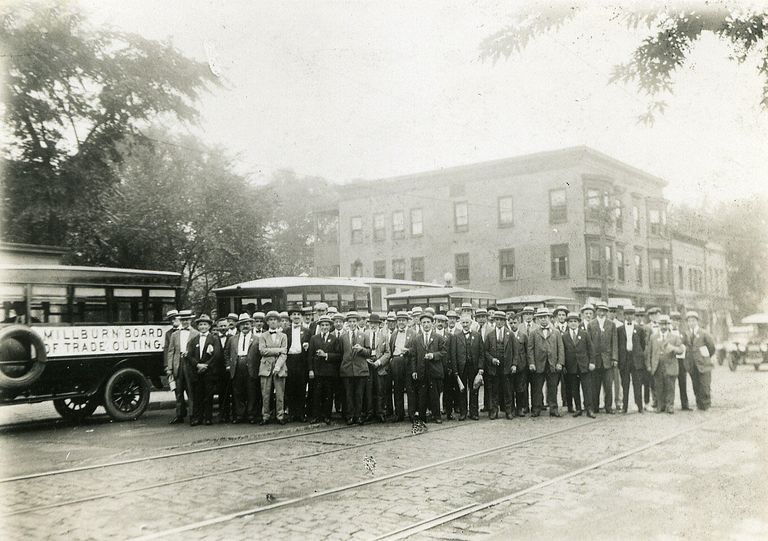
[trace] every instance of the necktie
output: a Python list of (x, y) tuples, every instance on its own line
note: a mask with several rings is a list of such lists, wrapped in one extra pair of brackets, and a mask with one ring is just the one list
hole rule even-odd
[(376, 344), (376, 333), (374, 330), (372, 333), (372, 350), (375, 350)]
[(576, 340), (576, 332), (572, 330), (571, 333), (572, 340), (575, 344)]
[(245, 350), (246, 336), (244, 333), (241, 337), (240, 351), (241, 355)]

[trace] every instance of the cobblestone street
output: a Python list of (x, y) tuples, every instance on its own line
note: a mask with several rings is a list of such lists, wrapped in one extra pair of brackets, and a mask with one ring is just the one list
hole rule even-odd
[(706, 413), (677, 411), (675, 415), (598, 415), (596, 420), (569, 417), (444, 423), (430, 426), (428, 433), (413, 437), (407, 424), (372, 424), (361, 428), (323, 425), (168, 427), (169, 410), (154, 409), (134, 423), (111, 423), (101, 418), (75, 428), (52, 420), (30, 421), (29, 408), (37, 408), (39, 419), (48, 417), (41, 405), (6, 410), (0, 440), (2, 451), (3, 530), (5, 539), (129, 539), (143, 536), (176, 539), (286, 538), (293, 539), (357, 539), (394, 538), (474, 539), (479, 537), (548, 539), (571, 538), (615, 539), (619, 523), (623, 539), (714, 538), (765, 539), (768, 534), (768, 494), (766, 490), (766, 402), (761, 400), (768, 382), (768, 372), (717, 370), (713, 379), (714, 407)]

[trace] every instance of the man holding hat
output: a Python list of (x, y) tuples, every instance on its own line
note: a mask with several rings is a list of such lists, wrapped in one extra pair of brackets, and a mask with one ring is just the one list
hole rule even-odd
[(414, 397), (421, 423), (426, 422), (426, 412), (428, 405), (433, 415), (433, 420), (438, 424), (442, 423), (440, 404), (440, 395), (442, 391), (444, 374), (443, 363), (447, 356), (447, 349), (444, 337), (437, 335), (432, 328), (433, 316), (425, 311), (420, 317), (421, 331), (412, 336), (406, 347), (411, 376), (413, 381)]
[(600, 301), (596, 307), (596, 317), (588, 324), (588, 330), (593, 347), (596, 369), (592, 372), (593, 376), (593, 410), (596, 414), (599, 410), (600, 387), (603, 386), (605, 412), (609, 414), (615, 413), (612, 407), (613, 399), (612, 391), (613, 381), (613, 367), (618, 365), (618, 345), (617, 330), (613, 322), (607, 317), (608, 311), (607, 303)]
[(300, 306), (293, 306), (288, 310), (291, 321), (290, 327), (285, 331), (287, 340), (287, 374), (285, 395), (289, 416), (289, 420), (295, 422), (303, 422), (305, 414), (306, 392), (308, 377), (307, 352), (311, 335), (309, 329), (303, 325), (302, 310)]
[(551, 328), (549, 311), (545, 308), (541, 308), (535, 313), (537, 325), (528, 337), (527, 348), (527, 353), (529, 373), (533, 378), (532, 395), (532, 417), (538, 417), (543, 407), (543, 387), (546, 382), (547, 398), (550, 416), (560, 417), (557, 402), (557, 388), (559, 377), (565, 362), (563, 341), (560, 332), (555, 328)]
[(186, 359), (188, 342), (198, 334), (190, 325), (194, 317), (192, 310), (181, 310), (178, 315), (180, 323), (179, 329), (172, 334), (169, 342), (165, 368), (171, 385), (174, 389), (176, 404), (175, 416), (169, 424), (176, 424), (183, 423), (187, 413), (187, 405), (184, 395), (185, 391), (190, 402), (188, 409), (192, 409), (191, 377), (187, 377), (187, 366)]
[(582, 415), (582, 403), (580, 395), (580, 386), (584, 396), (584, 407), (589, 418), (594, 418), (592, 407), (593, 402), (592, 393), (592, 380), (591, 373), (595, 368), (595, 363), (591, 340), (589, 334), (580, 324), (579, 314), (571, 311), (567, 316), (567, 328), (563, 336), (565, 367), (566, 402), (570, 408), (573, 403), (575, 407), (574, 418)]
[(648, 342), (646, 350), (646, 368), (654, 377), (654, 387), (657, 404), (657, 413), (674, 413), (675, 382), (678, 374), (678, 361), (676, 356), (684, 351), (684, 347), (681, 337), (672, 333), (670, 329), (670, 319), (668, 315), (663, 315), (658, 318), (659, 331), (652, 334)]
[(235, 424), (247, 421), (254, 423), (258, 422), (258, 417), (261, 410), (261, 400), (259, 380), (259, 369), (260, 359), (258, 335), (252, 330), (253, 320), (246, 312), (238, 316), (237, 327), (237, 333), (228, 340), (228, 374), (232, 381), (233, 409), (232, 423)]
[(210, 332), (213, 322), (208, 315), (202, 314), (195, 322), (199, 334), (190, 339), (187, 346), (187, 373), (191, 378), (192, 398), (192, 409), (190, 425), (194, 426), (203, 423), (207, 425), (212, 424), (213, 397), (215, 391), (219, 373), (223, 366), (223, 361), (220, 343), (216, 336)]
[(622, 412), (627, 414), (629, 401), (629, 386), (631, 380), (633, 389), (634, 399), (639, 413), (643, 413), (643, 386), (647, 385), (647, 377), (645, 373), (645, 350), (646, 338), (644, 328), (635, 321), (636, 309), (631, 305), (624, 308), (625, 323), (617, 329), (619, 369), (624, 400), (622, 406)]
[(286, 334), (280, 330), (281, 315), (276, 311), (272, 310), (266, 313), (267, 330), (259, 335), (259, 352), (261, 356), (259, 368), (259, 374), (261, 386), (262, 404), (262, 419), (259, 425), (266, 425), (271, 420), (270, 399), (274, 388), (276, 398), (276, 418), (280, 424), (285, 424), (285, 406), (284, 402), (286, 378), (288, 374), (287, 363), (288, 340)]
[(708, 410), (711, 405), (711, 374), (714, 367), (715, 344), (711, 334), (699, 327), (699, 314), (695, 311), (687, 311), (686, 316), (686, 322), (689, 330), (685, 333), (686, 353), (686, 361), (690, 368), (697, 408), (703, 411)]
[(409, 370), (407, 352), (407, 346), (413, 333), (407, 328), (409, 316), (405, 311), (396, 312), (396, 329), (389, 334), (389, 350), (391, 354), (390, 363), (390, 369), (392, 377), (394, 400), (394, 417), (393, 422), (402, 422), (405, 417), (404, 393), (407, 394), (409, 416), (412, 423), (415, 412), (415, 402), (413, 398), (413, 382)]
[[(688, 361), (688, 357), (685, 350), (683, 353), (677, 355), (678, 363), (678, 386), (680, 394), (681, 408), (684, 411), (690, 411), (687, 388), (687, 382), (690, 370), (690, 365)], [(683, 338), (683, 345), (687, 350), (687, 344), (685, 338), (685, 333), (681, 330), (682, 316), (679, 311), (670, 311), (670, 332)]]
[(340, 345), (339, 340), (331, 330), (332, 320), (327, 314), (322, 314), (316, 322), (317, 332), (310, 339), (307, 355), (308, 359), (309, 377), (315, 381), (315, 387), (313, 397), (313, 423), (322, 419), (326, 425), (330, 425), (333, 400), (333, 396), (339, 375), (339, 365), (341, 358)]
[(369, 318), (370, 328), (366, 331), (370, 345), (371, 353), (368, 363), (369, 373), (366, 385), (366, 421), (374, 418), (381, 422), (385, 422), (386, 418), (387, 390), (392, 385), (389, 376), (389, 366), (390, 356), (388, 334), (387, 328), (381, 328), (381, 316), (377, 313), (372, 313)]
[(340, 368), (340, 375), (344, 383), (346, 397), (345, 412), (347, 417), (346, 421), (349, 426), (355, 423), (364, 424), (363, 400), (366, 386), (369, 375), (368, 360), (371, 354), (371, 347), (369, 338), (364, 331), (357, 327), (360, 317), (356, 311), (347, 312), (346, 321), (349, 328), (343, 332), (341, 337), (342, 349), (342, 358)]

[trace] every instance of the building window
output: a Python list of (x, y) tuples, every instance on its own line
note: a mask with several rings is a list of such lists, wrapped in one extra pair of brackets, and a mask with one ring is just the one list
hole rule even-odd
[(508, 196), (498, 198), (498, 221), (499, 227), (508, 227), (513, 225), (513, 197)]
[(657, 236), (663, 236), (666, 232), (666, 215), (664, 210), (659, 208), (655, 208), (653, 209), (649, 209), (648, 213), (649, 223), (649, 234)]
[[(588, 254), (588, 278), (597, 278), (601, 277), (601, 271), (600, 252), (601, 248), (599, 243), (594, 243), (589, 245)], [(606, 260), (607, 276), (612, 278), (613, 274), (613, 247), (605, 244), (604, 251)]]
[(641, 232), (640, 211), (638, 206), (634, 205), (632, 209), (633, 226), (635, 234), (639, 235)]
[(392, 261), (392, 274), (394, 279), (398, 279), (403, 280), (405, 279), (405, 259), (396, 259)]
[(351, 276), (358, 277), (362, 276), (363, 274), (363, 265), (361, 261), (357, 260), (351, 264)]
[(621, 282), (625, 282), (625, 267), (624, 254), (623, 250), (617, 249), (616, 253), (617, 271), (617, 279)]
[(376, 278), (386, 278), (386, 260), (378, 260), (373, 262), (373, 276)]
[(624, 214), (622, 201), (620, 199), (616, 199), (615, 202), (614, 214), (616, 230), (620, 232), (623, 231)]
[(642, 261), (642, 255), (636, 252), (634, 256), (635, 275), (636, 283), (641, 286), (643, 282)]
[(606, 264), (608, 277), (612, 277), (613, 275), (614, 262), (613, 259), (613, 247), (608, 245), (604, 247), (605, 251)]
[(419, 209), (411, 209), (410, 213), (411, 223), (411, 236), (419, 236), (423, 235), (423, 216), (422, 209), (418, 208)]
[(385, 215), (382, 213), (374, 214), (373, 221), (373, 225), (374, 241), (381, 242), (385, 240), (386, 236)]
[(515, 270), (514, 249), (504, 249), (499, 251), (500, 277), (501, 281), (511, 280), (515, 278)]
[(362, 216), (356, 216), (351, 218), (351, 244), (357, 244), (362, 243), (363, 239), (363, 233)]
[(567, 210), (566, 193), (565, 189), (554, 189), (549, 191), (549, 220), (551, 224), (563, 223), (567, 221)]
[(465, 283), (469, 282), (470, 277), (469, 272), (469, 253), (464, 253), (462, 254), (455, 254), (455, 275), (456, 283)]
[(669, 284), (669, 260), (667, 257), (657, 256), (650, 256), (650, 263), (651, 267), (650, 284), (652, 286), (664, 286)]
[(463, 197), (465, 194), (465, 184), (463, 183), (459, 184), (458, 183), (449, 185), (449, 197)]
[(393, 239), (403, 239), (405, 235), (404, 211), (394, 211), (393, 214)]
[(551, 275), (552, 279), (564, 278), (568, 277), (569, 272), (568, 265), (568, 261), (569, 249), (568, 244), (559, 244), (557, 245), (551, 245), (550, 249), (551, 251)]
[(588, 212), (587, 219), (600, 219), (600, 212), (603, 205), (607, 207), (607, 201), (603, 203), (603, 197), (608, 197), (601, 190), (592, 188), (587, 190), (586, 195), (586, 199)]
[(454, 223), (456, 232), (463, 232), (468, 230), (468, 207), (467, 202), (455, 202), (454, 205)]
[(411, 259), (411, 279), (415, 281), (424, 281), (425, 272), (424, 269), (424, 257), (416, 257)]

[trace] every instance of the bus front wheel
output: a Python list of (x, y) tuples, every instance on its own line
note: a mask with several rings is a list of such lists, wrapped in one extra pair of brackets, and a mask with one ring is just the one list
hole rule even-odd
[(149, 403), (151, 386), (147, 379), (140, 371), (133, 368), (123, 368), (114, 373), (107, 382), (104, 391), (104, 407), (111, 418), (117, 421), (126, 421), (135, 420), (143, 414)]

